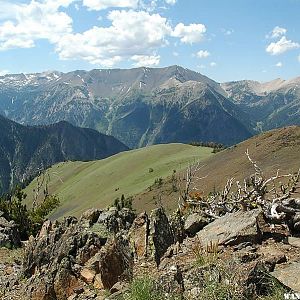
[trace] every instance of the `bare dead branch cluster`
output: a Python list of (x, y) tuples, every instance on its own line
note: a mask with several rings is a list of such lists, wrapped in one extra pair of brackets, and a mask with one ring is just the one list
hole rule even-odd
[(286, 223), (294, 230), (300, 231), (300, 199), (292, 198), (299, 186), (300, 176), (300, 168), (296, 174), (288, 174), (280, 175), (279, 170), (277, 171), (276, 175), (266, 178), (263, 173), (262, 169), (258, 165), (250, 156), (248, 149), (245, 154), (252, 165), (254, 169), (255, 173), (241, 182), (232, 178), (228, 179), (226, 184), (222, 192), (216, 192), (212, 193), (208, 196), (204, 197), (199, 193), (195, 192), (199, 186), (199, 181), (206, 177), (197, 177), (197, 174), (201, 167), (199, 163), (193, 166), (189, 166), (186, 172), (185, 185), (180, 187), (180, 192), (179, 205), (180, 209), (187, 207), (202, 211), (206, 215), (214, 218), (218, 218), (225, 214), (240, 210), (250, 210), (256, 208), (261, 208), (267, 220), (271, 223)]

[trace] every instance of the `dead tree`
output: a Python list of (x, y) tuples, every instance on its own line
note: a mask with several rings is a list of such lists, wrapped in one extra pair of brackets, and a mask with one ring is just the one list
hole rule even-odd
[[(208, 196), (198, 199), (192, 196), (191, 189), (197, 189), (197, 182), (205, 177), (197, 177), (197, 173), (200, 169), (199, 164), (194, 166), (189, 166), (186, 173), (186, 181), (185, 186), (180, 195), (181, 203), (196, 208), (210, 217), (217, 218), (225, 214), (240, 210), (246, 211), (251, 209), (260, 208), (263, 212), (267, 220), (271, 223), (284, 223), (288, 224), (290, 228), (300, 231), (300, 200), (293, 197), (298, 187), (300, 179), (300, 168), (296, 174), (288, 174), (280, 175), (279, 169), (275, 175), (268, 178), (265, 177), (262, 170), (254, 160), (250, 157), (248, 149), (245, 154), (255, 170), (254, 174), (249, 177), (244, 179), (242, 183), (231, 177), (227, 182), (222, 192), (212, 194)], [(284, 179), (285, 183), (280, 181)]]
[(178, 179), (179, 187), (179, 191), (178, 206), (180, 210), (184, 209), (188, 206), (192, 205), (191, 198), (192, 192), (198, 191), (198, 182), (203, 179), (207, 177), (207, 176), (203, 177), (199, 177), (198, 178), (197, 173), (203, 166), (200, 165), (200, 161), (195, 164), (189, 164), (186, 170), (185, 176)]

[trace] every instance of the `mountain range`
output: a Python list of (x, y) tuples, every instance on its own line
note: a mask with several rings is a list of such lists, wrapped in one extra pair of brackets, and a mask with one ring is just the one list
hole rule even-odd
[(78, 128), (64, 121), (52, 125), (44, 126), (24, 126), (0, 116), (0, 193), (7, 192), (10, 188), (14, 187), (16, 183), (23, 182), (34, 176), (40, 171), (58, 162), (62, 162), (68, 160), (92, 160), (104, 158), (128, 149), (125, 145), (113, 137), (104, 135), (92, 129)]
[(300, 77), (298, 77), (290, 80), (276, 79), (272, 81), (264, 83), (246, 80), (221, 84), (221, 86), (226, 92), (229, 99), (246, 113), (251, 118), (251, 127), (257, 131), (264, 131), (289, 125), (300, 125)]
[(177, 66), (163, 68), (145, 68), (81, 71), (62, 73), (57, 71), (32, 74), (13, 74), (0, 77), (0, 113), (11, 119), (24, 124), (34, 125), (47, 124), (65, 120), (77, 126), (93, 128), (105, 134), (113, 135), (131, 148), (135, 148), (152, 144), (173, 142), (210, 141), (231, 145), (246, 139), (258, 132), (287, 125), (300, 124), (300, 78), (288, 81), (278, 79), (268, 83), (261, 83), (253, 81), (239, 81), (220, 84), (199, 73)]

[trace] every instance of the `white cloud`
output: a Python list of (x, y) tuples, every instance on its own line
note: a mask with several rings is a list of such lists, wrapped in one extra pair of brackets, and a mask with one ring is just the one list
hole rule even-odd
[(34, 46), (34, 41), (38, 39), (46, 39), (53, 43), (57, 42), (63, 35), (72, 31), (72, 20), (66, 13), (58, 11), (59, 7), (63, 6), (66, 7), (74, 0), (58, 0), (39, 2), (32, 0), (28, 5), (20, 4), (14, 6), (14, 15), (10, 20), (6, 21), (0, 25), (0, 50), (5, 50), (13, 48), (29, 48)]
[(174, 5), (177, 1), (178, 0), (165, 0), (166, 3), (170, 5)]
[(160, 47), (166, 45), (166, 37), (171, 34), (172, 30), (166, 19), (157, 14), (150, 14), (144, 11), (116, 11), (109, 12), (108, 18), (113, 24), (109, 27), (94, 27), (82, 33), (72, 34), (66, 35), (58, 41), (56, 50), (61, 59), (82, 59), (94, 64), (98, 64), (104, 66), (109, 66), (124, 59), (133, 58), (137, 63), (148, 60), (147, 64), (151, 63), (156, 65), (157, 57), (153, 53)]
[(206, 50), (201, 50), (197, 52), (196, 55), (198, 58), (206, 58), (210, 56), (211, 55), (210, 52), (209, 52)]
[(87, 7), (91, 10), (97, 10), (97, 11), (106, 9), (111, 7), (126, 8), (136, 8), (138, 5), (139, 0), (83, 0), (83, 5)]
[(206, 29), (205, 25), (201, 24), (195, 24), (185, 25), (182, 23), (178, 23), (172, 33), (172, 36), (180, 38), (181, 42), (184, 43), (190, 43), (190, 44), (202, 41), (203, 40)]
[(212, 67), (216, 67), (217, 65), (217, 63), (215, 62), (211, 62), (210, 65)]
[[(136, 65), (159, 65), (160, 57), (156, 51), (168, 44), (168, 37), (176, 37), (183, 43), (195, 43), (202, 40), (206, 31), (205, 24), (189, 24), (178, 23), (174, 29), (166, 18), (157, 13), (151, 13), (149, 9), (145, 8), (147, 5), (153, 7), (157, 4), (156, 0), (149, 1), (135, 0), (81, 0), (89, 9), (98, 10), (113, 6), (117, 6), (129, 8), (134, 6), (140, 10), (113, 10), (108, 13), (107, 20), (112, 24), (104, 26), (95, 26), (83, 32), (77, 33), (73, 31), (73, 20), (63, 9), (74, 3), (74, 9), (81, 8), (79, 0), (32, 0), (27, 4), (8, 4), (0, 0), (0, 52), (14, 48), (33, 48), (38, 40), (44, 39), (54, 46), (55, 50), (61, 60), (78, 59), (102, 66), (111, 67), (124, 60), (130, 60)], [(169, 0), (170, 4), (176, 3), (174, 0)]]
[(279, 41), (275, 42), (273, 42), (267, 46), (266, 51), (272, 55), (278, 55), (283, 53), (289, 50), (295, 49), (300, 47), (300, 44), (295, 42), (290, 41), (292, 40), (287, 40), (285, 36), (283, 36)]
[(284, 65), (283, 64), (282, 62), (278, 62), (275, 66), (280, 68)]
[(11, 18), (15, 17), (16, 13), (15, 14), (17, 7), (18, 9), (18, 5), (11, 3), (10, 3), (7, 1), (2, 1), (0, 0), (0, 20), (2, 20)]
[(287, 33), (287, 29), (277, 26), (275, 27), (274, 28), (271, 33), (271, 36), (269, 37), (274, 38), (278, 38), (285, 35)]
[(135, 55), (131, 57), (131, 60), (135, 61), (134, 66), (139, 67), (145, 66), (144, 67), (156, 66), (159, 64), (160, 60), (160, 56), (158, 55), (153, 55), (149, 56), (145, 55)]
[(174, 50), (172, 54), (174, 55), (172, 56), (178, 57), (179, 55), (179, 53), (175, 51)]
[(300, 62), (300, 54), (298, 57), (298, 61)]

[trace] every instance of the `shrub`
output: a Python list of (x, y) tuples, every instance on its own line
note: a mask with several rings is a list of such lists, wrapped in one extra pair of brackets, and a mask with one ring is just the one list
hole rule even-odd
[(220, 281), (207, 276), (205, 279), (204, 285), (201, 292), (201, 299), (212, 300), (239, 300), (243, 299), (240, 292), (236, 290), (234, 285), (233, 285), (229, 282), (224, 281)]
[(130, 285), (129, 290), (126, 294), (125, 292), (124, 299), (127, 300), (160, 300), (164, 299), (163, 293), (157, 289), (155, 283), (153, 279), (149, 277), (141, 277), (133, 280), (133, 281)]
[(217, 262), (218, 258), (218, 242), (212, 243), (214, 242), (212, 242), (204, 247), (201, 242), (199, 238), (197, 237), (193, 246), (193, 251), (195, 258), (195, 262), (197, 266), (210, 265), (214, 264)]

